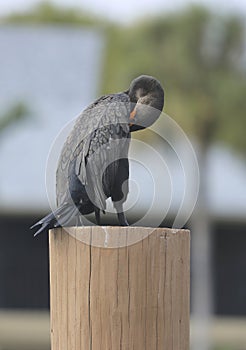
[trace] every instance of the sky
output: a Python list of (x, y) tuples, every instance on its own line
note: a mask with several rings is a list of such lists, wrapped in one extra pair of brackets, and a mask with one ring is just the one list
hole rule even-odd
[[(166, 11), (171, 11), (182, 8), (191, 3), (207, 5), (219, 12), (237, 12), (246, 14), (246, 0), (232, 0), (228, 1), (222, 0), (174, 0), (170, 1), (164, 0), (125, 0), (121, 1), (89, 0), (84, 0), (83, 2), (80, 0), (53, 0), (54, 3), (67, 6), (75, 6), (84, 8), (93, 13), (107, 17), (113, 20), (127, 23), (135, 20), (136, 18), (160, 12), (161, 10)], [(9, 1), (0, 0), (0, 15), (10, 13), (13, 11), (22, 11), (40, 2), (40, 0), (7, 0)]]

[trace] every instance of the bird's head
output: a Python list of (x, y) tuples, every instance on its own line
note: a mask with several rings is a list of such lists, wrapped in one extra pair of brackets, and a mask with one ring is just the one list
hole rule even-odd
[(133, 105), (129, 120), (130, 130), (131, 132), (143, 129), (153, 124), (158, 118), (163, 108), (164, 104), (164, 91), (159, 81), (154, 78), (154, 77), (146, 75), (141, 75), (133, 80), (130, 85), (129, 89), (126, 93), (128, 94)]

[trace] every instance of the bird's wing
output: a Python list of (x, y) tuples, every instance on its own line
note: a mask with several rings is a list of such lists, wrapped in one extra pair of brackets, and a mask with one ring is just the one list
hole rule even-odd
[[(104, 96), (88, 107), (77, 119), (74, 126), (63, 147), (58, 164), (56, 182), (57, 180), (57, 204), (60, 205), (66, 201), (69, 191), (69, 178), (71, 178), (71, 171), (75, 172), (80, 181), (85, 187), (93, 204), (103, 209), (105, 206), (105, 195), (102, 182), (102, 170), (113, 161), (123, 157), (127, 157), (129, 140), (129, 132), (128, 119), (130, 112), (130, 101), (128, 95), (123, 93), (112, 95)], [(117, 160), (115, 166), (115, 171), (117, 167)], [(70, 167), (73, 162), (74, 166)]]

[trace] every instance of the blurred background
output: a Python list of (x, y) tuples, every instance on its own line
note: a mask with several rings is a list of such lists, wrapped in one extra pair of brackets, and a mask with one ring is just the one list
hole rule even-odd
[[(192, 230), (191, 283), (191, 350), (246, 350), (246, 142), (246, 4), (244, 0), (227, 3), (221, 0), (205, 1), (174, 0), (168, 4), (160, 0), (145, 1), (103, 2), (99, 0), (85, 1), (82, 7), (79, 1), (40, 2), (33, 0), (11, 0), (0, 3), (0, 165), (0, 350), (49, 350), (49, 310), (48, 238), (44, 235), (34, 239), (28, 227), (49, 211), (45, 182), (46, 161), (53, 141), (62, 128), (95, 98), (106, 93), (126, 90), (134, 77), (141, 74), (149, 74), (158, 78), (164, 86), (166, 94), (165, 112), (173, 118), (190, 138), (197, 156), (200, 172), (200, 189), (196, 206), (192, 216), (184, 225)], [(180, 188), (180, 167), (171, 146), (148, 131), (136, 133), (136, 139), (151, 144), (165, 159), (173, 180), (173, 188)], [(131, 167), (132, 176), (140, 171), (145, 195), (127, 214), (130, 222), (134, 222), (148, 210), (152, 187), (148, 184), (148, 176), (135, 166)], [(164, 185), (162, 198), (157, 204), (156, 213), (162, 226), (172, 226), (183, 196), (175, 195), (166, 216), (162, 216), (162, 207), (166, 207)], [(156, 174), (164, 170), (148, 151), (143, 155), (139, 146), (136, 158), (141, 157), (151, 160), (150, 166)], [(174, 144), (180, 143), (175, 130), (170, 130)], [(156, 219), (148, 216), (145, 225), (153, 226)], [(164, 118), (157, 126), (165, 129)], [(192, 166), (189, 175), (192, 181)]]

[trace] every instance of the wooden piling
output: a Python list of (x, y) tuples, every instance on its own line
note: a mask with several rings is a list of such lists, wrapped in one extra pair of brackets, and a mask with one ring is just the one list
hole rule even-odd
[(190, 235), (188, 230), (178, 230), (162, 228), (157, 229), (138, 227), (94, 227), (86, 227), (70, 228), (69, 234), (65, 229), (58, 228), (50, 231), (50, 268), (51, 340), (52, 350), (189, 350), (189, 296), (190, 274)]

